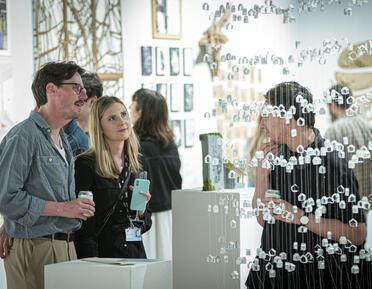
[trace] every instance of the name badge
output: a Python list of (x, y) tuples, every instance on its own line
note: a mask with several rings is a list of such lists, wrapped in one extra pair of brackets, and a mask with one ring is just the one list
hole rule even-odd
[(130, 227), (126, 229), (125, 228), (125, 233), (126, 241), (129, 242), (138, 241), (142, 241), (141, 228), (134, 227)]

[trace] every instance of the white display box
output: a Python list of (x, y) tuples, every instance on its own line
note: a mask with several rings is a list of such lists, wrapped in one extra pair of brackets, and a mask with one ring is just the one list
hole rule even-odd
[[(248, 275), (247, 263), (253, 260), (256, 254), (256, 248), (260, 246), (260, 241), (262, 230), (255, 217), (241, 218), (235, 215), (247, 209), (244, 205), (251, 202), (254, 192), (254, 188), (235, 191), (213, 192), (204, 192), (200, 190), (178, 190), (172, 192), (173, 246), (173, 289), (187, 289), (191, 288), (204, 289), (221, 289), (246, 288), (244, 284)], [(236, 242), (238, 248), (221, 253), (221, 247), (227, 246), (230, 242)], [(208, 254), (221, 257), (220, 263), (207, 263)], [(241, 256), (246, 257), (246, 264), (237, 265), (236, 259)], [(231, 275), (234, 271), (238, 273), (238, 277), (233, 279)], [(251, 249), (251, 256), (246, 256), (247, 249)], [(215, 210), (218, 205), (218, 213), (213, 213), (213, 206)], [(235, 221), (236, 226), (231, 227), (231, 221)], [(228, 263), (225, 263), (224, 256), (228, 256)], [(229, 207), (228, 212), (225, 211), (225, 203)], [(212, 208), (212, 212), (208, 211)]]
[(68, 262), (64, 262), (45, 266), (45, 289), (101, 289), (105, 288), (116, 289), (172, 289), (171, 261), (148, 260), (140, 259), (115, 259), (89, 258)]

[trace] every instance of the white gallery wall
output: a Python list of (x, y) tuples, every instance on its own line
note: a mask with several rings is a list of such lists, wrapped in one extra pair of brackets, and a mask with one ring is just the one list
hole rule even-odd
[(33, 74), (33, 54), (32, 7), (32, 1), (26, 0), (14, 0), (7, 1), (8, 9), (9, 52), (0, 54), (0, 73), (5, 72), (4, 78), (8, 79), (8, 85), (6, 86), (4, 104), (12, 122), (16, 123), (27, 117), (35, 104), (31, 90), (31, 86)]

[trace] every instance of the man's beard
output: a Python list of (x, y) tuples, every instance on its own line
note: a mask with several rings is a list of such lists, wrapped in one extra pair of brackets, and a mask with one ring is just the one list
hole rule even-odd
[(336, 116), (336, 115), (331, 112), (330, 111), (331, 121), (334, 122), (339, 118)]

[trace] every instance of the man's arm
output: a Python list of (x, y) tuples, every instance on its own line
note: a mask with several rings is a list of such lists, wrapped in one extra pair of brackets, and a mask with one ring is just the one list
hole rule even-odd
[[(255, 192), (253, 197), (252, 202), (254, 208), (257, 208), (257, 200), (259, 197), (262, 201), (265, 197), (265, 193), (269, 188), (269, 177), (271, 170), (269, 169), (262, 168), (262, 161), (258, 162), (258, 166), (256, 169), (256, 176), (255, 174), (256, 185)], [(267, 153), (271, 152), (275, 155), (279, 154), (278, 153), (278, 145), (273, 143), (270, 143), (263, 145), (260, 150), (262, 150), (266, 156)], [(261, 213), (256, 217), (258, 222), (263, 228), (265, 222)]]
[(41, 216), (51, 216), (71, 218), (75, 218), (85, 220), (89, 217), (93, 216), (95, 211), (94, 205), (94, 201), (84, 198), (76, 199), (71, 201), (61, 202), (46, 201)]
[[(306, 226), (310, 231), (320, 236), (324, 237), (328, 237), (327, 233), (331, 231), (333, 240), (338, 242), (341, 236), (344, 236), (354, 244), (359, 245), (363, 244), (366, 234), (366, 230), (365, 223), (359, 223), (357, 227), (351, 227), (348, 223), (344, 223), (337, 219), (321, 218), (319, 223), (315, 223), (315, 217), (313, 213), (308, 215), (309, 220)], [(302, 209), (298, 209), (294, 216), (293, 220), (290, 221), (286, 219), (281, 215), (273, 215), (275, 219), (284, 222), (299, 225), (301, 225), (300, 217), (304, 216), (304, 212)], [(271, 200), (278, 205), (281, 203), (285, 203), (285, 209), (290, 212), (293, 212), (293, 205), (288, 202), (281, 199), (266, 199), (263, 201), (267, 202)]]
[(321, 223), (315, 223), (315, 217), (312, 213), (307, 217), (309, 217), (309, 223), (307, 224), (307, 228), (314, 233), (323, 237), (327, 237), (327, 233), (329, 230), (332, 234), (332, 240), (336, 241), (338, 242), (341, 236), (345, 236), (349, 240), (355, 245), (363, 245), (366, 235), (366, 228), (365, 223), (359, 223), (357, 227), (352, 227), (348, 224), (344, 223), (337, 219), (333, 219), (321, 218)]
[(0, 213), (10, 220), (18, 223), (24, 226), (31, 226), (42, 216), (54, 216), (85, 219), (94, 213), (94, 203), (89, 200), (76, 200), (58, 203), (58, 202), (47, 201), (32, 195), (24, 190), (25, 183), (29, 176), (32, 165), (34, 148), (33, 144), (19, 134), (12, 137), (3, 145), (0, 155), (0, 165), (1, 169), (0, 180)]

